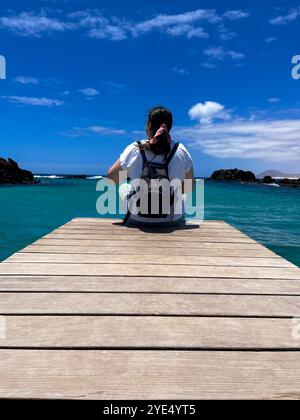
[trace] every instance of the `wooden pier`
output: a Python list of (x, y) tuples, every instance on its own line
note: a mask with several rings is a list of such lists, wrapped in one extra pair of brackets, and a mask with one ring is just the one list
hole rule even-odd
[(135, 229), (121, 226), (117, 220), (80, 218), (73, 220), (9, 258), (0, 265), (0, 344), (0, 398), (105, 399), (300, 399), (300, 270), (225, 222), (220, 221), (192, 222), (182, 229)]

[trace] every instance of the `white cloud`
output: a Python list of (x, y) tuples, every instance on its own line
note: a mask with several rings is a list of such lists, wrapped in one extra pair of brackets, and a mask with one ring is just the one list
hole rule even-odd
[(178, 26), (173, 26), (165, 30), (166, 34), (176, 37), (177, 36), (182, 36), (186, 35), (187, 39), (196, 38), (208, 38), (209, 34), (201, 27), (195, 27), (191, 25), (176, 25)]
[(276, 41), (278, 39), (275, 37), (269, 37), (265, 39), (266, 44), (267, 43), (271, 43)]
[(102, 81), (101, 84), (101, 89), (106, 92), (109, 93), (114, 93), (114, 94), (123, 92), (127, 89), (127, 85), (123, 83), (116, 82), (110, 81)]
[(44, 33), (63, 32), (66, 30), (72, 29), (75, 27), (69, 22), (65, 22), (60, 20), (56, 18), (48, 17), (43, 9), (41, 12), (37, 14), (34, 12), (23, 12), (19, 14), (13, 14), (6, 16), (0, 16), (0, 27), (10, 30), (21, 36), (41, 37)]
[(208, 33), (204, 31), (204, 29), (200, 27), (196, 27), (196, 28), (191, 27), (189, 31), (187, 33), (187, 37), (188, 39), (195, 38), (208, 38), (209, 36), (209, 34)]
[(85, 29), (90, 38), (107, 39), (114, 41), (121, 41), (133, 36), (136, 37), (155, 31), (167, 34), (170, 36), (184, 36), (189, 39), (194, 38), (207, 38), (209, 35), (198, 23), (205, 23), (214, 24), (222, 22), (222, 17), (218, 16), (215, 10), (203, 9), (199, 9), (174, 15), (160, 14), (152, 18), (138, 22), (134, 22), (128, 19), (121, 19), (115, 16), (105, 17), (100, 10), (89, 9), (70, 13), (66, 15), (53, 10), (51, 17), (49, 10), (43, 9), (39, 12), (23, 12), (18, 14), (12, 12), (7, 16), (0, 16), (0, 27), (8, 29), (21, 36), (28, 36), (39, 37), (46, 34), (71, 30)]
[(166, 15), (160, 14), (153, 18), (148, 20), (143, 21), (134, 25), (133, 30), (134, 35), (149, 32), (155, 29), (164, 30), (162, 29), (167, 28), (190, 24), (201, 21), (205, 21), (211, 23), (216, 23), (222, 20), (216, 13), (215, 10), (203, 9), (199, 9), (194, 11), (173, 15)]
[[(179, 127), (175, 129), (175, 135), (186, 140), (191, 148), (198, 149), (211, 156), (219, 158), (237, 158), (260, 159), (272, 161), (299, 161), (300, 165), (300, 144), (299, 140), (300, 124), (300, 119), (281, 119), (277, 120), (273, 119), (264, 119), (256, 120), (236, 117), (229, 121), (213, 124), (199, 125), (188, 127)], [(221, 108), (216, 107), (216, 113), (219, 108), (221, 113)]]
[(232, 50), (227, 50), (229, 51), (225, 51), (225, 56), (229, 56), (232, 59), (236, 60), (240, 59), (245, 58), (245, 54), (243, 53)]
[(109, 20), (103, 16), (99, 11), (87, 11), (82, 13), (79, 25), (91, 28), (89, 32), (90, 37), (103, 39), (108, 38), (112, 40), (119, 41), (123, 40), (131, 36), (137, 37), (155, 31), (159, 31), (170, 36), (186, 36), (188, 39), (193, 38), (206, 38), (209, 36), (203, 28), (195, 25), (199, 21), (212, 23), (217, 22), (222, 19), (216, 14), (214, 10), (199, 9), (194, 11), (175, 15), (166, 15), (160, 14), (150, 19), (139, 22), (131, 22), (131, 21), (114, 17)]
[(210, 62), (204, 62), (203, 61), (202, 66), (208, 69), (215, 69), (219, 67), (215, 64)]
[[(223, 25), (224, 18), (231, 20), (240, 19), (249, 15), (247, 13), (239, 10), (232, 10), (225, 13), (224, 17), (217, 14), (214, 9), (198, 9), (178, 14), (159, 14), (151, 18), (140, 21), (134, 21), (130, 19), (113, 16), (106, 17), (101, 10), (95, 9), (88, 9), (65, 14), (62, 11), (43, 9), (39, 12), (27, 12), (17, 13), (11, 12), (6, 16), (0, 16), (0, 27), (10, 30), (21, 36), (26, 36), (41, 37), (42, 35), (73, 30), (79, 30), (84, 31), (90, 38), (107, 39), (113, 41), (122, 41), (131, 37), (138, 37), (156, 31), (173, 37), (183, 36), (188, 39), (195, 38), (208, 38), (209, 34), (203, 25), (211, 25), (213, 29), (215, 25)], [(222, 39), (231, 39), (235, 34), (226, 29), (221, 35)]]
[(234, 60), (242, 59), (245, 58), (245, 54), (243, 53), (232, 50), (228, 50), (223, 47), (210, 47), (204, 50), (204, 55), (206, 55), (209, 59), (214, 60), (223, 60), (226, 58), (230, 58)]
[(43, 97), (36, 97), (16, 96), (2, 96), (1, 98), (13, 103), (27, 105), (46, 107), (50, 107), (49, 108), (57, 106), (61, 106), (65, 103), (64, 102), (60, 100), (47, 98)]
[(270, 19), (269, 22), (274, 25), (285, 25), (296, 20), (300, 15), (300, 7), (298, 8), (294, 8), (289, 11), (286, 15), (283, 15)]
[(14, 82), (25, 85), (38, 85), (41, 81), (40, 79), (33, 77), (21, 76), (19, 76), (14, 79)]
[(127, 23), (121, 21), (117, 18), (113, 17), (109, 19), (103, 16), (99, 10), (88, 10), (71, 13), (66, 16), (70, 19), (76, 24), (78, 28), (83, 28), (88, 29), (88, 36), (92, 38), (101, 39), (108, 39), (114, 41), (120, 41), (125, 40), (128, 36), (128, 32)]
[(235, 20), (249, 17), (251, 15), (247, 12), (246, 12), (239, 10), (232, 10), (228, 11), (223, 15), (224, 17), (229, 19), (230, 20)]
[(219, 32), (220, 36), (219, 36), (222, 41), (226, 41), (230, 40), (236, 36), (236, 34), (237, 33), (233, 32), (226, 27), (225, 26), (224, 24), (220, 24), (217, 28), (218, 32)]
[(186, 75), (186, 76), (190, 74), (189, 71), (185, 70), (187, 69), (175, 67), (171, 70), (174, 72), (180, 75)]
[(188, 113), (192, 120), (197, 120), (203, 124), (210, 124), (215, 119), (230, 119), (229, 111), (225, 110), (224, 106), (216, 102), (211, 101), (207, 101), (204, 103), (198, 103), (191, 108)]
[(101, 93), (97, 90), (93, 88), (85, 88), (83, 89), (82, 89), (77, 90), (85, 96), (85, 97), (90, 98), (94, 97), (100, 94)]
[(88, 127), (87, 130), (100, 135), (122, 135), (126, 134), (126, 131), (124, 130), (101, 126), (90, 126), (92, 127)]
[(203, 28), (199, 26), (195, 26), (199, 22), (207, 22), (212, 24), (222, 20), (214, 10), (200, 9), (193, 11), (175, 15), (170, 15), (160, 14), (150, 19), (139, 22), (135, 22), (128, 20), (114, 17), (107, 18), (98, 10), (88, 10), (68, 14), (67, 18), (71, 20), (77, 27), (88, 29), (88, 36), (100, 39), (109, 39), (115, 41), (121, 41), (126, 39), (131, 36), (136, 37), (155, 31), (159, 31), (170, 36), (186, 36), (188, 39), (193, 38), (206, 38), (209, 36)]
[(280, 102), (280, 98), (274, 97), (270, 98), (268, 100), (269, 103), (276, 103)]
[(102, 39), (109, 39), (113, 41), (121, 41), (126, 39), (127, 35), (126, 31), (122, 28), (117, 26), (113, 26), (108, 24), (100, 28), (94, 28), (89, 31), (89, 35), (91, 38)]
[(104, 126), (92, 126), (83, 128), (79, 127), (75, 127), (72, 129), (68, 131), (61, 133), (61, 135), (68, 137), (75, 138), (79, 137), (90, 136), (91, 134), (95, 134), (99, 136), (122, 136), (127, 134), (127, 130), (113, 128)]

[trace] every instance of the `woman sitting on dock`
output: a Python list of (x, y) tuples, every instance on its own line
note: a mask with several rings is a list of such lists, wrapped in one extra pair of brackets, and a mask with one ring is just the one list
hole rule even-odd
[[(130, 210), (130, 206), (124, 222), (132, 224), (156, 224), (163, 225), (177, 224), (183, 222), (184, 212), (184, 207), (182, 204), (179, 211), (174, 211), (174, 191), (170, 185), (172, 185), (172, 181), (179, 180), (180, 184), (180, 200), (183, 193), (187, 193), (192, 191), (194, 183), (193, 161), (189, 153), (183, 144), (179, 143), (174, 143), (170, 135), (173, 124), (173, 117), (171, 112), (165, 107), (155, 107), (149, 111), (146, 127), (146, 132), (148, 139), (130, 144), (122, 153), (119, 158), (108, 171), (108, 177), (113, 183), (120, 184), (120, 171), (126, 171), (129, 181), (138, 180), (139, 185), (147, 185), (147, 208), (135, 213)], [(123, 184), (120, 188), (120, 196), (125, 189), (127, 194), (132, 198), (139, 192), (139, 200), (142, 201), (141, 187), (128, 189), (128, 184)], [(163, 206), (162, 201), (165, 200), (161, 197), (165, 192), (161, 186), (165, 180), (169, 183), (169, 205), (167, 212)], [(153, 204), (156, 199), (158, 212), (153, 211)], [(155, 189), (155, 182), (161, 183), (159, 188)], [(184, 183), (185, 179), (190, 181)]]

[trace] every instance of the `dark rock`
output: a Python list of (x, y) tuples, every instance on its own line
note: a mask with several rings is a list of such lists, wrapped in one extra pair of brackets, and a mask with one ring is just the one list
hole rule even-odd
[(288, 187), (299, 188), (300, 186), (300, 178), (298, 179), (292, 179), (286, 178), (279, 181), (279, 184), (284, 187)]
[(211, 179), (217, 181), (230, 181), (251, 182), (256, 182), (256, 178), (254, 174), (250, 171), (245, 171), (237, 169), (228, 169), (226, 170), (223, 169), (215, 171), (211, 176)]
[(273, 178), (270, 176), (265, 176), (263, 179), (263, 183), (266, 184), (270, 184), (274, 182)]
[(6, 160), (0, 157), (0, 170), (9, 166), (9, 162)]
[(18, 170), (19, 168), (18, 164), (13, 159), (9, 158), (8, 157), (8, 162), (11, 168), (15, 170)]
[(19, 168), (18, 163), (11, 159), (6, 160), (0, 157), (0, 184), (33, 184), (37, 183), (31, 171), (25, 170)]

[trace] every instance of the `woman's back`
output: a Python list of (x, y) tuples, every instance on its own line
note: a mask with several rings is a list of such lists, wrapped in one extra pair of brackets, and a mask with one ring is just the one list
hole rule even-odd
[[(147, 216), (141, 211), (130, 214), (129, 221), (143, 223), (166, 223), (175, 222), (182, 219), (184, 215), (184, 211), (182, 199), (182, 190), (181, 185), (187, 179), (194, 181), (193, 168), (193, 162), (191, 157), (184, 145), (180, 143), (175, 144), (171, 138), (170, 133), (173, 123), (172, 113), (167, 109), (163, 107), (155, 107), (149, 113), (146, 128), (148, 140), (144, 140), (130, 144), (121, 154), (119, 159), (110, 169), (108, 175), (113, 182), (119, 183), (119, 175), (120, 171), (126, 171), (127, 177), (136, 185), (142, 185), (144, 180), (151, 186), (148, 189), (148, 202), (147, 207), (149, 210)], [(173, 186), (169, 187), (167, 193), (159, 186), (156, 193), (156, 197), (159, 197), (159, 210), (158, 215), (152, 211), (152, 199), (155, 195), (152, 191), (151, 185), (155, 184), (155, 179), (161, 181), (161, 177), (180, 186), (176, 197), (177, 200), (180, 193), (180, 199), (181, 207), (174, 205), (174, 190)], [(166, 211), (162, 212), (162, 202), (167, 195), (169, 196), (170, 206), (170, 210), (167, 214)], [(141, 202), (141, 199), (136, 199), (140, 192), (140, 187), (131, 189), (132, 201)], [(159, 175), (159, 171), (164, 172), (164, 176)], [(162, 164), (168, 162), (167, 168)], [(126, 188), (121, 191), (128, 191)], [(122, 177), (124, 180), (124, 173)]]
[[(129, 179), (137, 179), (141, 176), (143, 165), (143, 159), (139, 148), (136, 142), (134, 142), (127, 147), (120, 156), (120, 162), (122, 170), (127, 171)], [(174, 156), (170, 162), (169, 167), (169, 175), (170, 181), (174, 179), (180, 179), (183, 183), (186, 173), (190, 171), (193, 166), (193, 162), (189, 153), (183, 144), (179, 143), (179, 145)], [(150, 150), (145, 150), (146, 157), (149, 162), (161, 163), (164, 161), (165, 155), (161, 154), (156, 155)], [(173, 140), (171, 143), (171, 150), (174, 145)], [(141, 142), (145, 145), (146, 140)]]

